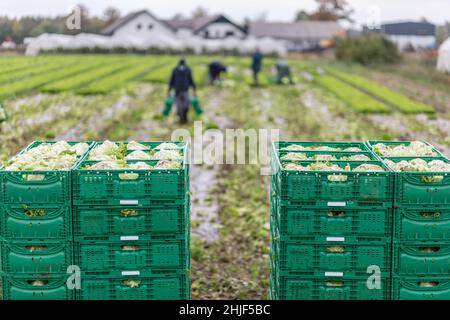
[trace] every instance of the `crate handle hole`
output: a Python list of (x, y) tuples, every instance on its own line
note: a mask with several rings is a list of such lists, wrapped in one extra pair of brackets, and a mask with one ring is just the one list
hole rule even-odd
[(327, 247), (327, 252), (332, 253), (344, 253), (345, 251), (345, 247), (343, 246), (331, 246)]
[(437, 252), (440, 251), (441, 248), (439, 247), (419, 247), (419, 251), (429, 253), (433, 252)]
[(340, 175), (334, 174), (332, 175), (328, 175), (327, 177), (328, 181), (333, 182), (344, 182), (348, 181), (348, 176), (346, 175)]
[(131, 217), (138, 216), (139, 214), (139, 210), (135, 209), (122, 209), (120, 213), (122, 215), (120, 216), (127, 217)]
[(29, 217), (36, 217), (41, 216), (41, 217), (46, 215), (47, 213), (48, 212), (44, 209), (38, 209), (34, 210), (28, 209), (24, 209), (24, 214)]
[(139, 174), (137, 173), (122, 173), (118, 175), (120, 180), (130, 181), (139, 179)]
[(49, 281), (47, 280), (27, 280), (27, 283), (32, 286), (39, 287), (41, 287), (47, 285)]
[(131, 288), (139, 288), (141, 281), (139, 280), (129, 279), (131, 280), (123, 280), (122, 283), (123, 286)]
[(30, 252), (44, 251), (48, 250), (48, 246), (27, 246), (26, 249)]
[(43, 174), (25, 174), (21, 176), (22, 180), (27, 181), (41, 181), (45, 180), (46, 176)]
[(435, 281), (433, 282), (420, 282), (417, 284), (421, 287), (435, 287), (439, 286), (439, 282)]
[(439, 183), (443, 181), (444, 180), (444, 176), (421, 176), (421, 181), (424, 183)]
[(329, 211), (328, 214), (329, 217), (344, 217), (346, 214), (346, 212), (344, 211)]
[(342, 287), (344, 286), (344, 282), (342, 281), (327, 281), (326, 284), (327, 287)]
[(428, 218), (439, 218), (441, 216), (441, 212), (422, 212), (419, 214), (423, 217)]
[(137, 251), (141, 248), (139, 246), (127, 245), (122, 245), (121, 247), (122, 251)]

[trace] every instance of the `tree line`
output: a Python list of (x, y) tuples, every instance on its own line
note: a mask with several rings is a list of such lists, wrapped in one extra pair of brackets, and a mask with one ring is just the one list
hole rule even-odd
[[(6, 40), (11, 40), (17, 43), (22, 43), (26, 37), (35, 37), (45, 33), (53, 33), (70, 35), (74, 35), (82, 32), (98, 34), (106, 27), (119, 18), (121, 14), (119, 10), (113, 7), (107, 7), (101, 16), (91, 15), (87, 7), (80, 4), (81, 20), (81, 29), (77, 30), (69, 30), (66, 26), (66, 21), (69, 15), (60, 15), (55, 17), (35, 16), (25, 16), (17, 18), (5, 16), (0, 16), (0, 43)], [(317, 4), (316, 10), (309, 13), (301, 9), (295, 14), (294, 21), (311, 20), (331, 21), (346, 20), (351, 21), (350, 15), (354, 12), (349, 6), (347, 0), (315, 0)], [(210, 14), (207, 10), (199, 6), (191, 13), (190, 18), (196, 18)], [(186, 17), (182, 14), (177, 12), (173, 18), (181, 19)], [(251, 19), (246, 19), (245, 25)]]

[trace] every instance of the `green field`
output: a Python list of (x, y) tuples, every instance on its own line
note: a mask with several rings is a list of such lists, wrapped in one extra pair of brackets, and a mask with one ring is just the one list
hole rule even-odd
[[(273, 60), (267, 60), (261, 79), (262, 87), (252, 87), (248, 69), (250, 57), (224, 57), (231, 69), (223, 86), (208, 87), (206, 65), (212, 60), (221, 57), (201, 57), (187, 57), (199, 86), (198, 93), (204, 112), (201, 118), (203, 130), (216, 129), (223, 133), (227, 129), (279, 129), (280, 140), (329, 140), (333, 141), (417, 139), (428, 140), (450, 156), (450, 95), (444, 84), (448, 76), (433, 83), (424, 82), (420, 75), (427, 70), (418, 67), (416, 78), (411, 70), (404, 72), (404, 65), (367, 68), (319, 60), (292, 60), (296, 84), (281, 86), (271, 84)], [(8, 120), (0, 124), (0, 159), (5, 160), (26, 146), (33, 140), (58, 139), (67, 140), (169, 140), (173, 131), (180, 128), (174, 110), (166, 120), (162, 118), (161, 113), (167, 92), (167, 82), (177, 60), (176, 56), (98, 55), (37, 56), (35, 57), (0, 57), (0, 100), (8, 114)], [(194, 299), (267, 299), (269, 264), (269, 177), (260, 174), (264, 163), (252, 165), (192, 165), (191, 170), (191, 191), (192, 195), (191, 218), (192, 291)], [(188, 124), (181, 127), (192, 133), (195, 117), (191, 111)]]

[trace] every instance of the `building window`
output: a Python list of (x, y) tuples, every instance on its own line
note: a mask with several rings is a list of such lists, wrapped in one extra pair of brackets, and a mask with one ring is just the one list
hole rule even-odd
[(141, 30), (142, 28), (142, 24), (138, 23), (140, 24), (136, 24), (138, 25), (136, 26), (137, 30)]
[(226, 33), (226, 37), (231, 37), (235, 35), (234, 31), (227, 31)]
[(204, 38), (208, 39), (210, 35), (209, 36), (209, 32), (207, 29), (204, 33)]
[(148, 26), (148, 30), (152, 30), (154, 26), (152, 25), (154, 24), (149, 24)]

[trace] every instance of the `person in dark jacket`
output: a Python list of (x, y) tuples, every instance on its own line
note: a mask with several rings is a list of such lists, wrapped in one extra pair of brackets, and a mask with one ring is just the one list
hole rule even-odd
[(252, 63), (251, 68), (253, 73), (254, 85), (259, 85), (259, 81), (258, 76), (261, 70), (262, 70), (263, 56), (259, 50), (257, 49), (253, 55), (252, 58)]
[(214, 61), (210, 63), (208, 67), (209, 68), (210, 84), (213, 85), (218, 81), (220, 81), (221, 75), (223, 73), (227, 72), (227, 68), (224, 64), (219, 61)]
[(177, 113), (179, 117), (181, 125), (187, 123), (187, 117), (189, 109), (190, 103), (189, 89), (192, 88), (194, 96), (196, 95), (196, 86), (194, 82), (191, 69), (188, 66), (184, 58), (181, 58), (177, 66), (173, 69), (169, 84), (168, 95), (171, 95), (173, 90), (175, 93), (175, 102), (177, 109)]
[(292, 74), (291, 69), (289, 65), (286, 61), (282, 60), (279, 60), (276, 65), (277, 77), (277, 84), (282, 84), (284, 83), (284, 79), (287, 79), (291, 85), (294, 84), (292, 77)]

